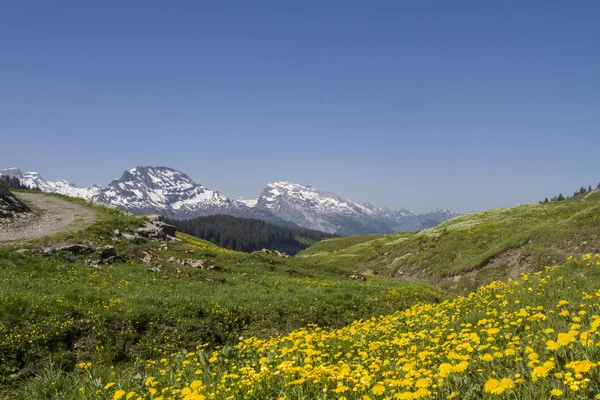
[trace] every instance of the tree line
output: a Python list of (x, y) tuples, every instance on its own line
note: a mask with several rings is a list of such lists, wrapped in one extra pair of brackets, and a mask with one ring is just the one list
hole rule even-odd
[[(549, 199), (547, 196), (544, 200), (539, 202), (540, 204), (544, 204), (546, 203), (566, 200), (574, 197), (580, 195), (585, 194), (594, 190), (590, 184), (587, 189), (583, 186), (578, 190), (574, 192), (573, 196), (567, 196), (565, 197), (561, 192), (560, 194)], [(596, 189), (600, 189), (600, 182), (596, 187)]]
[(237, 217), (226, 215), (210, 215), (187, 220), (179, 220), (167, 219), (166, 222), (176, 226), (177, 230), (211, 242), (219, 246), (232, 250), (247, 252), (257, 251), (263, 249), (278, 250), (293, 255), (306, 248), (318, 241), (333, 237), (334, 235), (318, 231), (306, 229), (285, 227), (255, 219)]

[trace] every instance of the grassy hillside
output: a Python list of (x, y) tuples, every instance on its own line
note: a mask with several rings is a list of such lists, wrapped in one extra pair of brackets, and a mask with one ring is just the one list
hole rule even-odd
[[(355, 320), (393, 312), (421, 301), (441, 302), (442, 292), (423, 285), (371, 276), (367, 281), (351, 279), (345, 270), (336, 267), (316, 269), (306, 265), (304, 260), (259, 254), (252, 255), (230, 251), (181, 233), (178, 242), (130, 241), (114, 232), (131, 233), (144, 222), (142, 217), (101, 206), (91, 206), (80, 200), (68, 200), (93, 208), (98, 216), (96, 222), (85, 230), (75, 233), (67, 233), (32, 241), (0, 244), (0, 398), (11, 397), (28, 378), (53, 371), (72, 371), (82, 361), (103, 365), (127, 366), (135, 360), (158, 357), (184, 349), (237, 343), (241, 337), (285, 334), (308, 324), (339, 328)], [(96, 249), (86, 254), (43, 254), (45, 248), (74, 243), (94, 245)], [(89, 262), (98, 259), (99, 248), (109, 244), (113, 246), (120, 258), (116, 263), (95, 266)], [(209, 268), (198, 268), (169, 261), (171, 257), (204, 261)]]
[(268, 339), (248, 338), (235, 345), (209, 350), (199, 348), (167, 354), (162, 358), (139, 364), (136, 369), (122, 370), (83, 362), (69, 375), (52, 373), (33, 380), (22, 394), (38, 398), (53, 396), (67, 399), (122, 398), (147, 399), (362, 399), (519, 399), (532, 400), (561, 398), (572, 399), (598, 398), (600, 387), (598, 376), (600, 356), (600, 256), (585, 255), (579, 262), (570, 261), (565, 267), (548, 267), (543, 271), (508, 283), (494, 282), (465, 297), (461, 296), (439, 304), (423, 303), (390, 315), (356, 322), (337, 331), (311, 327)]
[(337, 238), (318, 243), (297, 255), (315, 266), (337, 266), (353, 273), (372, 270), (384, 275), (411, 280), (425, 280), (435, 285), (453, 289), (470, 290), (496, 279), (517, 278), (520, 273), (534, 270), (562, 261), (568, 254), (581, 254), (600, 248), (600, 202), (595, 200), (594, 194), (584, 200), (573, 200), (543, 204), (528, 205), (484, 211), (453, 219), (433, 228), (417, 233), (403, 233), (386, 235)]
[[(562, 396), (568, 398), (593, 398), (600, 390), (596, 373), (600, 359), (598, 331), (600, 327), (600, 257), (592, 254), (561, 267), (542, 267), (563, 262), (570, 255), (590, 252), (600, 246), (600, 202), (587, 198), (546, 204), (521, 206), (466, 215), (423, 232), (338, 238), (320, 242), (293, 258), (234, 252), (181, 233), (177, 242), (126, 240), (120, 233), (133, 233), (145, 218), (71, 199), (96, 211), (97, 221), (82, 232), (66, 233), (34, 241), (0, 243), (0, 398), (19, 399), (126, 399), (231, 399), (309, 399), (448, 398), (483, 399), (496, 397), (534, 399)], [(424, 280), (444, 287), (463, 290), (499, 278), (520, 278), (523, 272), (536, 269), (543, 271), (506, 284), (495, 282), (466, 296), (453, 297), (420, 282)], [(44, 253), (44, 248), (74, 243), (93, 245), (94, 249), (85, 254)], [(101, 247), (112, 244), (121, 259), (107, 265), (93, 265)], [(204, 268), (181, 264), (180, 259), (203, 260)], [(365, 272), (366, 282), (352, 274)]]

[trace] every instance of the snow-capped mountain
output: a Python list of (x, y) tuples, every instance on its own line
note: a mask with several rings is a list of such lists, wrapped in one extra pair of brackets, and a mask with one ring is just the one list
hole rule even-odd
[(416, 231), (420, 230), (419, 216), (411, 211), (405, 209), (395, 210), (391, 210), (385, 207), (377, 206), (367, 202), (362, 205), (372, 214), (374, 218), (379, 220), (395, 232), (400, 231)]
[(390, 233), (394, 231), (380, 219), (373, 210), (350, 200), (346, 200), (333, 193), (321, 191), (311, 187), (288, 182), (281, 181), (268, 184), (258, 199), (256, 207), (268, 211), (281, 218), (295, 223), (302, 227), (346, 235), (374, 233)]
[(443, 209), (438, 209), (419, 215), (421, 225), (421, 229), (425, 229), (430, 228), (436, 226), (445, 221), (462, 215), (461, 213), (451, 211)]
[(87, 188), (78, 188), (73, 184), (65, 180), (62, 180), (57, 182), (47, 181), (37, 172), (27, 172), (23, 173), (19, 168), (10, 167), (0, 171), (0, 175), (19, 178), (22, 184), (32, 189), (38, 189), (44, 192), (64, 194), (63, 195), (82, 198), (90, 201), (102, 191), (99, 187), (94, 185)]
[(224, 195), (217, 191), (210, 190), (203, 186), (196, 183), (184, 173), (165, 167), (137, 167), (124, 172), (120, 179), (114, 180), (95, 197), (94, 201), (109, 204), (130, 211), (144, 214), (158, 212), (171, 217), (181, 217), (191, 215), (205, 215), (219, 213), (225, 213), (231, 206), (231, 201)]
[(349, 235), (379, 233), (388, 233), (400, 231), (416, 231), (431, 227), (460, 214), (444, 210), (436, 210), (429, 213), (418, 215), (406, 209), (392, 210), (369, 203), (361, 204), (343, 198), (333, 193), (318, 190), (309, 186), (281, 181), (268, 184), (257, 201), (256, 208), (264, 209), (283, 219), (293, 222), (302, 227), (343, 235)]

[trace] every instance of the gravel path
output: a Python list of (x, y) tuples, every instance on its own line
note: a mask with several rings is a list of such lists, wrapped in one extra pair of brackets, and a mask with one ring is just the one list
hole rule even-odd
[(26, 214), (10, 220), (0, 220), (0, 241), (37, 238), (61, 232), (80, 230), (92, 224), (95, 220), (95, 212), (91, 209), (55, 197), (37, 193), (17, 193), (17, 197), (26, 202), (43, 211), (41, 215)]

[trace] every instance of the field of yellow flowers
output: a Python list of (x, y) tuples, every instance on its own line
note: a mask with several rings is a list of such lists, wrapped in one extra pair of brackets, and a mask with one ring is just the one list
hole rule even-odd
[(73, 386), (72, 398), (145, 399), (387, 399), (581, 399), (600, 398), (600, 256), (588, 254), (579, 260), (570, 260), (563, 266), (546, 267), (544, 271), (523, 276), (518, 280), (506, 283), (494, 282), (470, 294), (437, 304), (422, 303), (391, 315), (356, 322), (342, 329), (330, 330), (312, 326), (270, 339), (242, 338), (237, 345), (206, 352), (202, 348), (170, 354), (141, 364), (136, 371), (124, 374), (83, 362), (69, 378)]
[[(39, 399), (74, 398), (70, 393), (75, 384), (69, 379), (77, 364), (92, 363), (96, 374), (101, 366), (113, 366), (108, 375), (116, 374), (122, 380), (132, 371), (139, 360), (160, 358), (185, 349), (194, 349), (201, 343), (207, 349), (238, 343), (240, 337), (267, 337), (286, 334), (309, 324), (339, 328), (361, 319), (402, 310), (420, 302), (439, 302), (446, 297), (444, 293), (423, 283), (394, 280), (370, 275), (364, 280), (350, 278), (346, 270), (309, 268), (302, 260), (258, 254), (252, 255), (227, 250), (187, 235), (178, 234), (180, 241), (170, 243), (150, 242), (106, 241), (115, 228), (134, 227), (140, 217), (123, 215), (117, 211), (101, 209), (97, 224), (76, 235), (0, 246), (0, 399)], [(44, 248), (58, 243), (83, 242), (112, 243), (122, 260), (112, 264), (93, 267), (86, 262), (93, 254), (67, 255), (58, 252), (50, 256), (41, 255)], [(202, 269), (170, 262), (171, 257), (205, 259), (218, 268)], [(106, 377), (92, 382), (103, 382), (102, 388), (115, 379)], [(152, 257), (152, 265), (141, 261), (149, 253)], [(85, 394), (96, 399), (95, 391), (86, 390)]]

